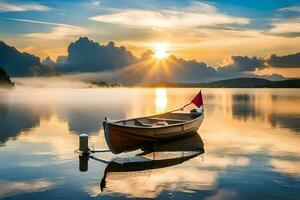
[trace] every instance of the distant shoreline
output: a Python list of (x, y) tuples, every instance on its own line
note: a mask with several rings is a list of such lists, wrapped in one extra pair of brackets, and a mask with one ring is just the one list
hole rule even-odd
[[(126, 83), (124, 84), (116, 82), (94, 81), (70, 80), (60, 77), (36, 78), (29, 78), (29, 80), (21, 80), (15, 77), (16, 78), (15, 83), (16, 88), (20, 87), (37, 88), (72, 88), (284, 88), (300, 88), (300, 79), (291, 79), (279, 81), (271, 81), (266, 79), (256, 78), (241, 78), (231, 79), (216, 81), (208, 83), (146, 83), (140, 84)], [(53, 82), (48, 80), (54, 78)]]
[[(300, 88), (300, 79), (291, 79), (279, 81), (271, 81), (266, 79), (258, 78), (237, 78), (233, 79), (229, 79), (211, 82), (209, 83), (156, 83), (142, 84), (136, 85), (134, 86), (147, 87), (156, 87), (177, 88)], [(128, 85), (131, 86), (133, 85)]]

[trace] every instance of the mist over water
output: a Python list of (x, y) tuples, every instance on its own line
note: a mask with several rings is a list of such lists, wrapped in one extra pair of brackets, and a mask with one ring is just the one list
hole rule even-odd
[(89, 84), (82, 79), (74, 79), (71, 77), (58, 76), (56, 77), (37, 77), (31, 78), (33, 77), (19, 78), (16, 77), (11, 80), (16, 83), (16, 88), (14, 89), (35, 88), (85, 88), (89, 87)]
[[(107, 165), (90, 159), (87, 172), (83, 173), (78, 170), (78, 155), (74, 153), (78, 146), (78, 134), (89, 133), (91, 147), (98, 149), (107, 148), (103, 134), (102, 121), (105, 116), (116, 119), (144, 116), (175, 109), (189, 102), (199, 89), (129, 88), (87, 88), (85, 83), (68, 81), (63, 82), (64, 78), (59, 78), (50, 85), (41, 86), (41, 82), (33, 82), (29, 79), (17, 79), (13, 80), (26, 85), (12, 90), (0, 92), (0, 198), (20, 199), (67, 198), (87, 199), (98, 196), (100, 198), (126, 198), (130, 197), (141, 198), (212, 199), (294, 199), (300, 195), (300, 147), (300, 90), (296, 89), (202, 89), (204, 99), (205, 119), (198, 132), (203, 141), (205, 153), (179, 164), (168, 167), (143, 171), (143, 173), (130, 172), (106, 176), (106, 187), (102, 192), (99, 185)], [(108, 160), (118, 157), (134, 156), (134, 153), (115, 155), (104, 153), (97, 156)]]

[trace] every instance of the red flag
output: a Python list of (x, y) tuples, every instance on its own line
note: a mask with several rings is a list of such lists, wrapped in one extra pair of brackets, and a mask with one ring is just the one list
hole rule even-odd
[(198, 94), (195, 96), (191, 102), (191, 103), (195, 104), (199, 109), (203, 104), (203, 102), (201, 90), (200, 90)]

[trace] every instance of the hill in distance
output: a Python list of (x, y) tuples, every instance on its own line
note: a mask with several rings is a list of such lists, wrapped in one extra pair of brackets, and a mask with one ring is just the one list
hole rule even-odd
[(6, 71), (9, 76), (26, 76), (35, 75), (36, 71), (43, 66), (40, 62), (40, 59), (37, 57), (27, 53), (23, 53), (19, 52), (16, 48), (9, 46), (2, 41), (0, 41), (0, 66)]
[(235, 79), (231, 79), (216, 81), (208, 83), (163, 83), (145, 84), (140, 86), (151, 87), (193, 87), (214, 88), (300, 88), (300, 79), (292, 79), (277, 81), (271, 81), (266, 79), (260, 78), (233, 78)]
[(14, 85), (14, 83), (12, 82), (4, 69), (0, 67), (0, 88), (12, 88)]
[(237, 79), (233, 79), (223, 80), (217, 81), (202, 85), (208, 87), (216, 87), (223, 88), (221, 87), (232, 88), (300, 88), (300, 79), (293, 79), (278, 81), (271, 81), (266, 79), (258, 78), (235, 78)]

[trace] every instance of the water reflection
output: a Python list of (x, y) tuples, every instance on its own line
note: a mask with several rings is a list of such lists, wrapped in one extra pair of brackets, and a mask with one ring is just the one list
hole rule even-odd
[(269, 120), (273, 128), (274, 127), (278, 127), (287, 128), (293, 130), (294, 132), (299, 134), (300, 132), (300, 125), (299, 127), (300, 121), (300, 114), (278, 114), (274, 113), (269, 115)]
[(248, 94), (235, 94), (233, 95), (232, 96), (232, 111), (234, 118), (246, 120), (249, 118), (253, 118), (253, 119), (257, 117), (261, 114), (259, 110), (255, 106), (255, 96), (251, 96)]
[(167, 103), (167, 93), (166, 89), (161, 88), (157, 88), (156, 90), (155, 88), (155, 100), (156, 112), (158, 113), (162, 113), (166, 111)]
[[(258, 199), (264, 194), (263, 198), (282, 199), (294, 199), (299, 196), (300, 181), (300, 147), (300, 124), (299, 120), (300, 112), (300, 90), (278, 89), (203, 89), (206, 117), (199, 131), (205, 144), (205, 154), (193, 158), (183, 163), (161, 168), (142, 170), (147, 173), (125, 172), (111, 172), (107, 169), (106, 187), (101, 194), (103, 198), (117, 197), (123, 198), (136, 197), (209, 199)], [(157, 96), (156, 89), (126, 88), (107, 89), (54, 89), (16, 90), (0, 93), (0, 174), (0, 198), (10, 197), (12, 199), (38, 199), (51, 197), (72, 199), (76, 198), (85, 199), (99, 195), (100, 191), (99, 185), (105, 171), (107, 164), (89, 160), (88, 170), (85, 174), (78, 171), (78, 157), (73, 151), (78, 148), (78, 133), (87, 133), (90, 137), (90, 147), (107, 149), (101, 123), (105, 116), (115, 119), (136, 117), (155, 114), (159, 109), (172, 110), (190, 101), (199, 89), (164, 89)], [(162, 160), (177, 152), (156, 152), (153, 160), (153, 153), (138, 155), (138, 161)], [(111, 153), (100, 155), (103, 160), (116, 162), (121, 160), (126, 161), (122, 153), (116, 161)], [(124, 179), (112, 179), (111, 174), (122, 174)], [(133, 158), (140, 152), (136, 151), (128, 154)], [(144, 152), (150, 152), (154, 149), (143, 147)], [(156, 103), (156, 99), (166, 99), (161, 101), (166, 103)], [(135, 173), (143, 176), (125, 175)], [(182, 157), (181, 151), (178, 151), (178, 157)], [(259, 192), (253, 192), (252, 188)], [(32, 190), (28, 187), (34, 186)]]
[(1, 186), (0, 195), (1, 198), (5, 198), (9, 197), (22, 193), (38, 192), (51, 188), (54, 184), (54, 183), (48, 180), (44, 179), (37, 179), (39, 180), (29, 181), (0, 181)]
[[(138, 193), (142, 193), (147, 192), (148, 188), (139, 187), (139, 188), (120, 188), (120, 185), (124, 185), (130, 179), (141, 177), (149, 178), (153, 173), (160, 173), (161, 168), (166, 168), (181, 164), (198, 156), (204, 153), (203, 142), (199, 134), (197, 133), (192, 133), (185, 137), (167, 142), (157, 142), (149, 144), (141, 143), (132, 139), (132, 143), (137, 145), (135, 149), (142, 149), (132, 157), (114, 157), (109, 161), (89, 155), (83, 155), (79, 156), (79, 171), (87, 171), (89, 158), (107, 164), (104, 171), (104, 174), (100, 182), (100, 191), (103, 191), (105, 187), (107, 191), (121, 193), (127, 192), (131, 195), (135, 193), (134, 191), (124, 191), (124, 189), (139, 190)], [(127, 150), (123, 147), (119, 147), (123, 143), (114, 143), (114, 145), (118, 145), (118, 147), (114, 146), (114, 148)], [(135, 179), (136, 185), (140, 184), (136, 181), (144, 181), (141, 179)], [(142, 197), (148, 197), (146, 194)], [(151, 196), (154, 194), (148, 194)], [(117, 190), (121, 189), (121, 191)]]
[(8, 105), (2, 102), (0, 102), (0, 128), (1, 126), (0, 135), (0, 144), (5, 142), (10, 138), (16, 138), (22, 131), (27, 130), (27, 132), (31, 128), (37, 126), (39, 123), (39, 116), (37, 113), (31, 112), (31, 110), (21, 105)]

